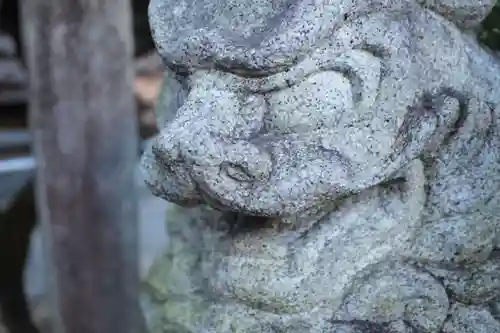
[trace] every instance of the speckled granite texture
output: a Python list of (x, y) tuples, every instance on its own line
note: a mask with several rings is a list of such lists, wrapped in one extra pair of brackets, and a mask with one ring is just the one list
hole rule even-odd
[(170, 247), (155, 263), (145, 283), (143, 306), (152, 333), (500, 333), (500, 146), (499, 125), (500, 103), (500, 62), (466, 32), (474, 28), (493, 6), (493, 0), (436, 0), (432, 1), (390, 0), (275, 0), (151, 0), (150, 21), (157, 48), (170, 70), (158, 105), (158, 118), (163, 129), (142, 160), (144, 175), (152, 193), (172, 202), (167, 225)]

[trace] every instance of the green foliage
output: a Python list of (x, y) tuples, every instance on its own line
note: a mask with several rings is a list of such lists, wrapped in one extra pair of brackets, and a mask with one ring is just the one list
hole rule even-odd
[(481, 42), (482, 42), (490, 47), (495, 50), (500, 50), (500, 0), (498, 0), (497, 4), (493, 9), (489, 16), (484, 20), (482, 24), (482, 28), (479, 34), (479, 38)]

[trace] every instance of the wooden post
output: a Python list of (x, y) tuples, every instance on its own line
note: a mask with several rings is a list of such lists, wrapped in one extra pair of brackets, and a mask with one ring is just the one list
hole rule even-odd
[(55, 333), (138, 333), (143, 331), (143, 323), (138, 304), (137, 201), (134, 180), (134, 169), (136, 164), (138, 147), (136, 112), (132, 89), (133, 75), (130, 0), (21, 0), (25, 49), (30, 77), (30, 101), (31, 123), (37, 167), (37, 205), (52, 261), (53, 296), (59, 313)]

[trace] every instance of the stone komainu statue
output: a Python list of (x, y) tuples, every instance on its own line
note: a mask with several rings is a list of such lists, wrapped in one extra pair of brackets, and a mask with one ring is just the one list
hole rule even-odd
[(437, 0), (433, 1), (387, 0), (176, 1), (151, 0), (150, 22), (157, 49), (170, 69), (164, 91), (159, 101), (158, 118), (163, 129), (142, 160), (145, 179), (154, 194), (179, 205), (171, 208), (167, 225), (170, 242), (165, 254), (156, 262), (147, 280), (143, 302), (151, 333), (321, 333), (366, 333), (373, 332), (416, 333), (500, 333), (500, 192), (500, 138), (499, 134), (500, 94), (500, 62), (466, 32), (475, 28), (493, 6), (493, 0)]

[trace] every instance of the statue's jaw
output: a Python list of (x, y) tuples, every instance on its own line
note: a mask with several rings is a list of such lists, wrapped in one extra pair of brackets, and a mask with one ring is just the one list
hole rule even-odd
[[(143, 159), (143, 166), (146, 182), (153, 194), (173, 203), (186, 207), (198, 204), (205, 204), (223, 212), (237, 212), (248, 217), (264, 217), (287, 221), (310, 210), (317, 210), (316, 207), (321, 207), (324, 202), (330, 202), (341, 195), (340, 186), (328, 186), (325, 181), (323, 186), (318, 186), (310, 183), (308, 179), (299, 177), (301, 169), (284, 168), (283, 171), (274, 173), (268, 182), (243, 182), (235, 180), (223, 172), (221, 166), (207, 167), (194, 166), (188, 169), (192, 172), (186, 172), (186, 169), (179, 168), (174, 171), (170, 168), (163, 167), (155, 161)], [(347, 184), (345, 177), (340, 185)], [(341, 175), (342, 171), (336, 174)]]
[[(155, 159), (151, 159), (152, 154), (146, 154), (143, 160), (143, 168), (146, 172), (146, 180), (154, 194), (180, 206), (189, 207), (204, 205), (221, 212), (222, 218), (213, 220), (208, 227), (224, 232), (235, 241), (239, 239), (260, 239), (269, 242), (289, 242), (302, 237), (306, 234), (325, 217), (331, 216), (340, 210), (345, 210), (346, 205), (353, 207), (352, 198), (372, 188), (384, 187), (385, 181), (379, 181), (374, 177), (364, 178), (346, 177), (346, 169), (338, 168), (336, 173), (331, 165), (308, 163), (310, 168), (306, 179), (291, 180), (282, 176), (293, 174), (300, 175), (301, 168), (292, 169), (288, 166), (272, 174), (268, 182), (254, 183), (237, 182), (221, 173), (220, 167), (186, 168), (186, 164), (175, 168), (161, 166)], [(323, 179), (311, 182), (311, 178), (325, 176), (326, 172), (311, 172), (330, 168), (329, 183)], [(335, 189), (330, 180), (344, 180), (343, 187), (339, 186)], [(323, 183), (324, 187), (317, 186)], [(340, 177), (343, 173), (345, 178)]]
[[(278, 203), (261, 200), (260, 206), (256, 207), (245, 206), (245, 201), (239, 204), (235, 201), (226, 200), (209, 188), (195, 182), (194, 178), (186, 173), (184, 169), (178, 168), (174, 173), (172, 168), (161, 167), (153, 157), (150, 149), (143, 156), (141, 165), (146, 184), (154, 195), (177, 205), (188, 208), (203, 205), (222, 213), (222, 219), (210, 227), (220, 230), (226, 230), (231, 237), (258, 233), (272, 238), (279, 234), (291, 238), (295, 237), (295, 233), (318, 220), (324, 214), (322, 209), (324, 206), (319, 202), (315, 207), (299, 211), (298, 205), (289, 204), (288, 207), (297, 209), (297, 210), (280, 214)], [(214, 173), (220, 178), (219, 172)], [(283, 202), (281, 208), (286, 207)], [(208, 167), (205, 171), (209, 171)]]
[(232, 224), (236, 230), (253, 230), (254, 220), (259, 220), (258, 225), (280, 231), (302, 229), (333, 210), (346, 198), (383, 182), (389, 178), (384, 176), (402, 166), (397, 163), (385, 168), (380, 161), (371, 166), (370, 173), (333, 148), (329, 150), (312, 148), (305, 144), (299, 144), (291, 150), (291, 144), (283, 144), (281, 149), (267, 147), (273, 158), (273, 167), (268, 179), (263, 181), (235, 179), (232, 173), (228, 173), (223, 165), (203, 166), (184, 163), (165, 165), (149, 151), (144, 155), (142, 163), (146, 181), (154, 195), (186, 208), (201, 204), (207, 205), (222, 212), (233, 213)]

